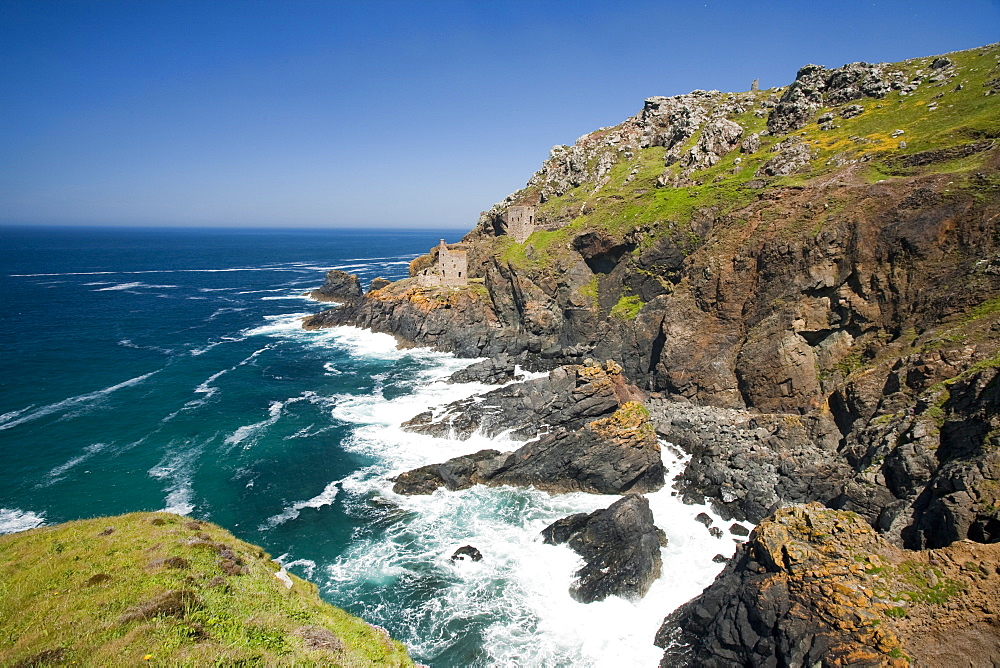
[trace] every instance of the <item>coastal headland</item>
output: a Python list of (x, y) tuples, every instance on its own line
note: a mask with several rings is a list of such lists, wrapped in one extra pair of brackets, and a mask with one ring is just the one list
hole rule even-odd
[[(528, 442), (512, 453), (488, 450), (407, 472), (395, 479), (397, 493), (419, 494), (480, 484), (529, 485), (548, 490), (625, 494), (629, 504), (559, 521), (545, 532), (549, 542), (567, 542), (587, 560), (571, 593), (580, 600), (642, 596), (659, 571), (659, 541), (640, 494), (667, 484), (692, 503), (707, 500), (722, 517), (758, 525), (712, 585), (694, 601), (670, 613), (655, 640), (666, 651), (662, 665), (948, 665), (956, 656), (974, 665), (1000, 662), (1000, 552), (1000, 206), (1000, 44), (895, 63), (803, 66), (788, 87), (732, 93), (698, 90), (685, 95), (648, 98), (635, 116), (554, 149), (526, 186), (490, 208), (459, 244), (441, 243), (411, 264), (410, 278), (363, 287), (348, 273), (331, 271), (320, 295), (342, 304), (304, 320), (306, 329), (352, 325), (394, 335), (402, 346), (425, 346), (483, 359), (454, 378), (505, 385), (492, 392), (410, 420), (406, 428), (425, 434), (511, 433)], [(677, 480), (664, 480), (659, 441), (671, 442), (691, 457)], [(545, 378), (515, 382), (517, 368), (548, 372)]]

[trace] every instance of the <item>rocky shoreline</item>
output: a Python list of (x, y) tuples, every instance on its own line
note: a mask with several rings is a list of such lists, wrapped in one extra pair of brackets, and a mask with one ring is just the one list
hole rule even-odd
[[(530, 485), (553, 492), (640, 493), (671, 483), (686, 502), (708, 501), (722, 517), (759, 525), (706, 593), (669, 616), (656, 641), (666, 650), (662, 665), (948, 665), (948, 655), (979, 665), (1000, 662), (1000, 618), (994, 602), (1000, 568), (1000, 283), (1000, 128), (995, 127), (999, 47), (890, 64), (802, 68), (788, 88), (729, 94), (712, 91), (648, 100), (638, 115), (555, 150), (527, 186), (486, 212), (461, 244), (466, 280), (437, 285), (426, 277), (440, 259), (432, 253), (413, 262), (411, 278), (362, 290), (355, 277), (335, 273), (321, 291), (344, 304), (306, 319), (305, 328), (352, 325), (392, 334), (403, 344), (486, 358), (454, 378), (507, 384), (497, 390), (409, 420), (407, 429), (437, 436), (506, 433), (529, 442), (511, 453), (488, 450), (405, 473), (395, 480), (397, 493), (417, 494), (476, 485)], [(566, 518), (547, 529), (546, 541), (567, 542), (588, 560), (572, 595), (587, 601), (611, 594), (640, 597), (659, 558), (636, 495), (625, 512), (616, 504), (591, 516)], [(658, 436), (691, 458), (676, 481), (664, 481)], [(516, 382), (516, 368), (548, 372), (545, 378)]]

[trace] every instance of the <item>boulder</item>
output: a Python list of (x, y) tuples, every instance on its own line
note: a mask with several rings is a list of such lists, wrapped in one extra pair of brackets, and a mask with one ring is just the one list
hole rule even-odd
[(476, 562), (482, 560), (483, 556), (481, 552), (476, 548), (470, 545), (466, 545), (457, 549), (450, 558), (453, 561), (464, 561), (466, 557), (467, 557)]
[(605, 509), (588, 514), (576, 514), (557, 521), (541, 532), (546, 544), (567, 544), (584, 558), (586, 563), (576, 574), (577, 579), (571, 587), (570, 594), (577, 600), (586, 603), (603, 600), (612, 594), (634, 600), (644, 596), (653, 582), (659, 577), (662, 563), (659, 549), (667, 542), (662, 532), (653, 524), (653, 517), (647, 499), (631, 493)]
[(392, 284), (392, 282), (388, 280), (381, 277), (377, 277), (371, 281), (369, 288), (369, 292), (373, 292), (379, 290)]

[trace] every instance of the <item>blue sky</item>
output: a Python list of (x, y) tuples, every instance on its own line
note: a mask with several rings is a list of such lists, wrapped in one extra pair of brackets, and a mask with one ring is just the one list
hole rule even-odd
[(0, 0), (0, 224), (79, 224), (225, 226), (472, 227), (479, 213), (524, 184), (555, 144), (570, 143), (588, 131), (625, 120), (648, 96), (681, 94), (696, 88), (744, 91), (755, 77), (766, 87), (788, 84), (800, 65), (811, 62), (833, 67), (852, 61), (892, 61), (968, 48), (1000, 40), (1000, 1), (926, 2), (755, 2), (439, 1), (91, 0)]

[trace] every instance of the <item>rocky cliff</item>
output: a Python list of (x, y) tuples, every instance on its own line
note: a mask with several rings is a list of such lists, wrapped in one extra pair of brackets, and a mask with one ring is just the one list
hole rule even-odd
[[(550, 369), (592, 358), (617, 361), (628, 382), (650, 394), (647, 406), (657, 431), (693, 456), (677, 484), (687, 499), (709, 498), (723, 516), (759, 522), (786, 504), (814, 501), (855, 512), (892, 544), (905, 549), (942, 548), (960, 540), (1000, 542), (1000, 482), (998, 394), (1000, 353), (1000, 46), (888, 64), (855, 63), (832, 69), (807, 64), (787, 87), (739, 93), (708, 91), (647, 99), (639, 112), (619, 125), (591, 132), (571, 146), (558, 146), (524, 188), (489, 209), (465, 238), (471, 280), (466, 287), (424, 288), (410, 278), (371, 292), (354, 304), (306, 319), (307, 328), (350, 323), (394, 334), (406, 345), (429, 345), (468, 356), (507, 355), (531, 369)], [(507, 234), (510, 208), (533, 212), (533, 231), (523, 243)]]

